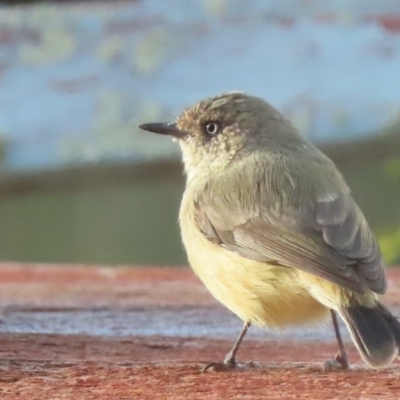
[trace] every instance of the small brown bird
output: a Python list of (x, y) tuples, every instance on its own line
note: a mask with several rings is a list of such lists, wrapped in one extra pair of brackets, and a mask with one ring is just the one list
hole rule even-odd
[(232, 92), (203, 100), (184, 111), (175, 123), (153, 123), (141, 125), (142, 129), (161, 134), (169, 135), (178, 140), (182, 150), (187, 180), (180, 211), (180, 223), (183, 240), (191, 266), (213, 296), (244, 321), (244, 327), (236, 343), (223, 362), (213, 362), (204, 367), (219, 370), (240, 368), (236, 361), (237, 350), (250, 324), (278, 328), (316, 323), (331, 314), (341, 354), (324, 366), (347, 369), (349, 365), (336, 318), (337, 311), (348, 326), (353, 340), (365, 362), (374, 367), (385, 367), (398, 356), (400, 340), (400, 322), (379, 302), (377, 294), (385, 293), (387, 283), (379, 247), (362, 213), (351, 196), (349, 188), (333, 163), (296, 130), (294, 126), (270, 105), (261, 99), (239, 92)]

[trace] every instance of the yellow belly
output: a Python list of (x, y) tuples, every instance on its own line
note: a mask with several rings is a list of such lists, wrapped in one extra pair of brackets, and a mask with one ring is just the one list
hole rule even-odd
[(188, 211), (183, 208), (180, 216), (183, 241), (188, 255), (189, 261), (194, 271), (214, 297), (244, 321), (260, 326), (264, 326), (280, 328), (304, 324), (312, 324), (320, 321), (329, 315), (328, 309), (312, 296), (301, 278), (301, 272), (295, 269), (271, 265), (247, 259), (208, 241), (197, 228)]

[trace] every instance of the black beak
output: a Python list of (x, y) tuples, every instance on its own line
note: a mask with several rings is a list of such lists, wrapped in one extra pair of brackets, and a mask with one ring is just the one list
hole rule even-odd
[(178, 129), (175, 123), (146, 123), (148, 124), (143, 124), (138, 127), (141, 128), (141, 129), (152, 132), (164, 135), (169, 135), (179, 139), (184, 137), (186, 133)]

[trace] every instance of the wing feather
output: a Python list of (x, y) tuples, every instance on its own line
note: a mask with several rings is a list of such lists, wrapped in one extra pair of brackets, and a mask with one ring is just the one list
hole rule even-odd
[(206, 196), (202, 196), (197, 203), (197, 221), (204, 235), (211, 241), (239, 254), (244, 257), (267, 263), (273, 263), (287, 267), (297, 268), (323, 278), (355, 292), (364, 293), (368, 288), (377, 293), (384, 293), (386, 289), (386, 279), (379, 247), (360, 210), (350, 195), (345, 192), (333, 198), (318, 200), (307, 208), (297, 210), (290, 215), (279, 215), (270, 211), (266, 204), (256, 213), (252, 210), (232, 210), (227, 216), (220, 203), (207, 201)]

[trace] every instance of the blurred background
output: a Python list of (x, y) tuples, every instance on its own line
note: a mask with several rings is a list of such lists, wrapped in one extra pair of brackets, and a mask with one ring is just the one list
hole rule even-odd
[(0, 1), (0, 259), (42, 262), (78, 262), (108, 264), (137, 264), (186, 265), (186, 259), (180, 239), (177, 222), (179, 204), (184, 185), (179, 148), (168, 139), (138, 130), (139, 123), (172, 120), (187, 106), (202, 98), (226, 91), (241, 90), (263, 97), (287, 115), (304, 134), (331, 157), (342, 171), (378, 237), (387, 263), (400, 264), (400, 2), (396, 0), (198, 0), (65, 1)]

